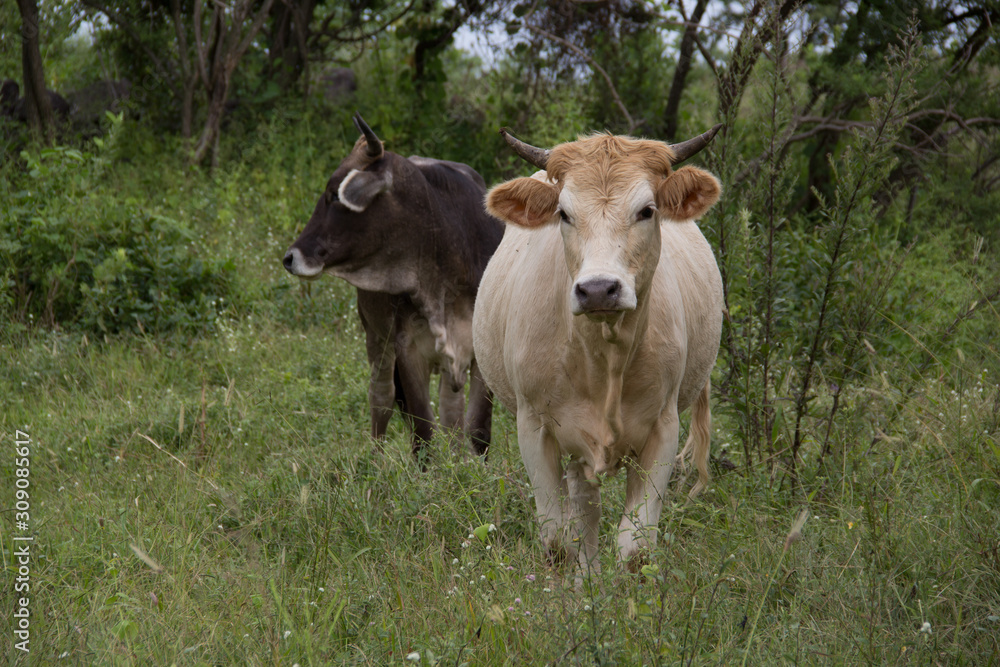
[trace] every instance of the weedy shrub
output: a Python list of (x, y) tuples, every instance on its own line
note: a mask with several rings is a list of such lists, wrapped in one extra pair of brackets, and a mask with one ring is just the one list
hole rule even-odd
[(32, 324), (66, 327), (94, 333), (200, 331), (211, 327), (217, 315), (220, 296), (232, 300), (230, 284), (234, 266), (229, 260), (200, 258), (195, 235), (186, 225), (133, 196), (119, 194), (112, 186), (113, 135), (107, 143), (96, 138), (93, 152), (66, 147), (21, 152), (24, 167), (9, 165), (3, 182), (8, 203), (0, 213), (0, 267), (4, 279), (1, 303), (8, 320), (22, 327)]
[[(797, 481), (805, 460), (812, 475), (832, 452), (844, 402), (850, 396), (856, 419), (866, 404), (855, 395), (872, 376), (876, 356), (901, 352), (913, 356), (913, 327), (935, 327), (918, 312), (908, 312), (905, 285), (898, 282), (912, 248), (900, 244), (895, 209), (876, 205), (896, 163), (893, 150), (913, 99), (912, 79), (926, 58), (914, 25), (903, 34), (900, 48), (890, 50), (880, 90), (870, 100), (868, 117), (855, 129), (851, 142), (836, 156), (828, 156), (833, 186), (828, 199), (817, 190), (811, 194), (820, 202), (815, 215), (790, 214), (800, 193), (800, 166), (789, 156), (795, 126), (791, 117), (800, 91), (792, 65), (795, 60), (779, 25), (772, 31), (775, 62), (759, 65), (752, 116), (757, 157), (747, 162), (735, 153), (742, 125), (733, 109), (729, 134), (720, 138), (712, 167), (729, 186), (717, 219), (706, 224), (708, 236), (716, 247), (725, 284), (728, 315), (722, 342), (725, 371), (717, 384), (724, 399), (720, 413), (734, 418), (746, 466), (765, 460), (788, 474), (775, 477)], [(853, 437), (874, 441), (878, 432), (856, 427), (863, 419), (851, 426)], [(904, 344), (903, 351), (892, 347), (893, 341)]]

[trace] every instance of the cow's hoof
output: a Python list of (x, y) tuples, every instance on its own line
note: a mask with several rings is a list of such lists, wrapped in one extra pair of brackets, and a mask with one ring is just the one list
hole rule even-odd
[(631, 573), (636, 574), (641, 572), (644, 566), (648, 565), (650, 562), (650, 555), (648, 549), (640, 549), (627, 558), (624, 562), (626, 569)]
[(575, 562), (576, 558), (575, 553), (571, 553), (566, 547), (561, 544), (551, 544), (546, 549), (546, 559), (551, 569), (561, 569), (567, 562)]

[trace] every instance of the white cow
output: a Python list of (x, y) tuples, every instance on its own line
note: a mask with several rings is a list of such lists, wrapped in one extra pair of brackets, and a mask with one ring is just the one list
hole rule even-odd
[(700, 476), (692, 496), (707, 484), (710, 435), (710, 376), (719, 348), (723, 308), (722, 282), (712, 250), (695, 223), (720, 197), (719, 181), (703, 169), (671, 167), (708, 143), (719, 128), (679, 145), (607, 135), (589, 136), (544, 152), (503, 134), (519, 154), (546, 171), (495, 186), (487, 195), (487, 210), (508, 223), (503, 240), (484, 273), (474, 312), (474, 347), (484, 378), (501, 402), (516, 415), (519, 447), (534, 493), (542, 540), (551, 557), (576, 559), (584, 572), (596, 570), (600, 508), (599, 475), (627, 467), (626, 510), (618, 528), (618, 559), (634, 567), (641, 549), (653, 546), (669, 478), (678, 452), (679, 413), (693, 404), (691, 432), (681, 456), (693, 455)]

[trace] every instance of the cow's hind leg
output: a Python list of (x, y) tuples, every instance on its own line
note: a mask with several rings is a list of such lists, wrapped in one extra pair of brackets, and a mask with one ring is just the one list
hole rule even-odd
[(435, 418), (431, 409), (429, 391), (430, 370), (426, 361), (414, 350), (405, 348), (397, 350), (396, 367), (399, 385), (402, 395), (402, 405), (405, 405), (405, 416), (412, 429), (412, 450), (414, 455), (422, 465), (421, 456), (427, 443), (431, 440), (434, 430)]
[(439, 422), (442, 428), (447, 432), (449, 441), (454, 445), (461, 446), (464, 434), (465, 401), (464, 386), (455, 391), (454, 384), (450, 371), (446, 368), (441, 371), (439, 387)]
[(468, 407), (465, 417), (465, 422), (473, 450), (478, 455), (486, 455), (491, 442), (491, 428), (493, 403), (492, 394), (483, 379), (478, 366), (474, 360), (470, 373), (470, 383)]
[(581, 576), (587, 577), (601, 573), (598, 555), (598, 540), (601, 511), (601, 500), (600, 487), (586, 478), (582, 462), (574, 460), (567, 467), (566, 473), (569, 494), (567, 512), (568, 538), (578, 546), (578, 562)]
[[(628, 564), (634, 569), (638, 564), (637, 557), (642, 549), (655, 547), (659, 520), (677, 450), (679, 425), (676, 410), (668, 407), (664, 411), (634, 463), (629, 468), (627, 473), (625, 513), (620, 523), (618, 537), (619, 560)], [(677, 405), (669, 401), (668, 405)]]

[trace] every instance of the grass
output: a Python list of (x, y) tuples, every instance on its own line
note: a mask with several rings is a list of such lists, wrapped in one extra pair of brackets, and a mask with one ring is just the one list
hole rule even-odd
[[(196, 337), (133, 335), (109, 337), (36, 329), (3, 338), (0, 361), (0, 476), (4, 481), (0, 541), (6, 575), (0, 600), (15, 600), (14, 446), (18, 429), (31, 436), (30, 654), (3, 647), (12, 664), (148, 665), (505, 664), (1000, 665), (1000, 365), (994, 340), (982, 336), (957, 360), (938, 358), (915, 380), (888, 357), (864, 385), (846, 394), (825, 462), (806, 458), (801, 489), (790, 491), (774, 458), (745, 469), (732, 409), (717, 403), (713, 454), (737, 467), (716, 466), (712, 487), (690, 504), (682, 481), (666, 502), (659, 545), (640, 574), (616, 568), (612, 535), (624, 500), (622, 475), (605, 483), (601, 573), (578, 593), (569, 574), (549, 568), (540, 546), (512, 417), (500, 409), (487, 464), (444, 442), (433, 443), (433, 462), (423, 474), (409, 457), (408, 435), (397, 417), (389, 441), (379, 450), (368, 439), (367, 366), (351, 288), (330, 278), (301, 288), (280, 269), (280, 255), (306, 217), (328, 169), (309, 163), (291, 177), (282, 166), (238, 169), (211, 182), (170, 170), (148, 184), (121, 183), (122, 189), (162, 188), (161, 204), (198, 231), (202, 253), (235, 261), (242, 300), (226, 308), (213, 331)], [(785, 543), (803, 508), (811, 512), (798, 541)]]
[[(612, 523), (622, 501), (621, 480), (610, 481), (605, 497), (605, 571), (581, 594), (561, 572), (549, 570), (537, 542), (530, 497), (508, 414), (497, 419), (495, 447), (487, 464), (438, 442), (430, 471), (420, 474), (407, 453), (406, 434), (398, 428), (381, 453), (368, 442), (365, 365), (357, 322), (345, 316), (332, 326), (295, 326), (250, 315), (184, 347), (141, 338), (85, 343), (83, 337), (40, 333), (29, 343), (4, 349), (4, 451), (11, 451), (15, 428), (31, 434), (32, 613), (30, 661), (82, 664), (390, 664), (418, 652), (422, 663), (450, 664), (714, 664), (995, 664), (1000, 658), (1000, 560), (997, 556), (1000, 490), (995, 436), (974, 432), (991, 414), (996, 388), (987, 378), (960, 394), (930, 382), (910, 440), (851, 460), (837, 486), (818, 484), (801, 540), (784, 552), (786, 535), (800, 505), (769, 485), (765, 470), (718, 475), (711, 490), (689, 506), (681, 493), (667, 501), (663, 541), (643, 574), (630, 574), (613, 567)], [(3, 461), (5, 479), (12, 480), (13, 456)], [(471, 532), (494, 523), (484, 542)], [(10, 572), (12, 541), (2, 541)], [(962, 421), (968, 438), (952, 439)], [(346, 296), (331, 280), (327, 290)]]

